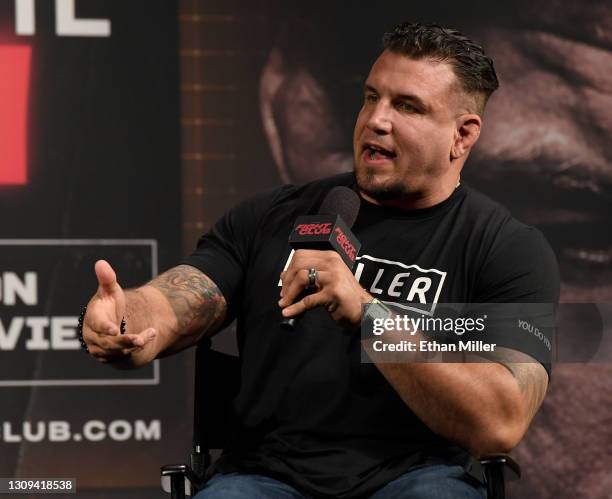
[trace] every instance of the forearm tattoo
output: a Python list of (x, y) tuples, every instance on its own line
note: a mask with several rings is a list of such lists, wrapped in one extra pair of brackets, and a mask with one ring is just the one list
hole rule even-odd
[(188, 265), (180, 265), (167, 271), (153, 279), (149, 284), (161, 292), (168, 300), (177, 318), (179, 333), (191, 331), (200, 330), (204, 333), (213, 332), (222, 324), (226, 314), (226, 302), (220, 290), (210, 278), (197, 269)]
[(547, 389), (547, 374), (542, 366), (532, 361), (529, 363), (505, 363), (503, 364), (512, 374), (516, 380), (520, 390), (526, 403), (530, 418), (534, 417), (543, 400)]
[(531, 420), (539, 408), (545, 396), (548, 383), (548, 378), (544, 367), (529, 356), (521, 352), (505, 348), (499, 348), (499, 354), (495, 360), (504, 366), (512, 375), (516, 380), (526, 405)]

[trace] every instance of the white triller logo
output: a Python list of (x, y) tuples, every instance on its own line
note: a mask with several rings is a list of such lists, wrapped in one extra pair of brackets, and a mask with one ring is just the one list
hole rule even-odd
[[(361, 255), (356, 258), (356, 264), (354, 270), (355, 277), (365, 290), (383, 302), (408, 310), (416, 311), (428, 315), (433, 315), (440, 295), (445, 278), (447, 273), (436, 269), (423, 269), (417, 265), (407, 265), (403, 263), (377, 258), (367, 255)], [(285, 265), (284, 270), (288, 268), (294, 253), (293, 249)], [(279, 286), (283, 285), (279, 280)]]
[(409, 310), (417, 311), (429, 315), (433, 314), (441, 292), (446, 273), (436, 269), (423, 269), (416, 265), (408, 265), (398, 262), (381, 259), (366, 255), (358, 256), (354, 272), (357, 280), (368, 292), (382, 301)]

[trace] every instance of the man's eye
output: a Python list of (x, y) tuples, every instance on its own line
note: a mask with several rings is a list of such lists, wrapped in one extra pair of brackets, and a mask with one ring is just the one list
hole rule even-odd
[(378, 100), (378, 96), (375, 94), (366, 94), (365, 97), (365, 101), (371, 103), (373, 103), (377, 101)]
[(418, 110), (412, 105), (406, 102), (399, 102), (396, 104), (396, 108), (400, 111), (407, 112), (414, 112)]

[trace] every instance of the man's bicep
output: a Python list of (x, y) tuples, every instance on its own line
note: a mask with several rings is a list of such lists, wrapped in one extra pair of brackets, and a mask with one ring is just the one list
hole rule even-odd
[(173, 352), (195, 343), (204, 336), (211, 336), (219, 331), (227, 315), (227, 303), (222, 293), (213, 280), (204, 273), (196, 268), (189, 265), (178, 265), (161, 274), (152, 280), (149, 285), (161, 292), (167, 300), (176, 317), (177, 329), (177, 345), (170, 345)]

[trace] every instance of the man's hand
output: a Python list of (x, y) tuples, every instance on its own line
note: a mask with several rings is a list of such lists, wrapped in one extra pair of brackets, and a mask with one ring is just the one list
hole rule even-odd
[[(346, 322), (354, 326), (359, 325), (362, 317), (362, 305), (371, 302), (373, 298), (361, 287), (340, 256), (334, 251), (298, 250), (294, 255), (288, 268), (281, 275), (282, 287), (279, 305), (282, 309), (282, 315), (287, 318), (299, 315), (308, 310), (317, 306), (325, 306), (334, 321)], [(301, 292), (309, 286), (308, 274), (310, 269), (316, 269), (316, 290), (295, 303)]]
[(83, 326), (83, 338), (88, 347), (90, 354), (102, 362), (116, 361), (128, 358), (133, 352), (142, 348), (154, 339), (157, 333), (153, 328), (148, 328), (137, 334), (120, 334), (120, 324), (126, 313), (126, 297), (124, 291), (117, 282), (116, 275), (109, 263), (103, 260), (98, 260), (95, 265), (95, 271), (99, 286), (97, 291), (88, 304)]

